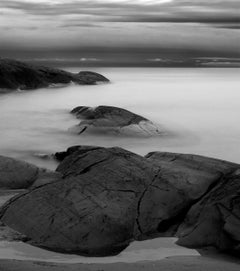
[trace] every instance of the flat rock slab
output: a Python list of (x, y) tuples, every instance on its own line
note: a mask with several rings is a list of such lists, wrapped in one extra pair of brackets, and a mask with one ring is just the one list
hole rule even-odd
[(103, 106), (93, 107), (79, 106), (70, 111), (79, 119), (82, 121), (76, 126), (72, 130), (80, 134), (102, 134), (104, 135), (109, 134), (131, 136), (143, 136), (147, 137), (152, 136), (158, 136), (163, 134), (159, 126), (153, 123), (149, 120), (141, 116), (129, 111), (125, 109), (112, 106)]
[[(41, 185), (15, 197), (3, 206), (0, 215), (3, 222), (14, 229), (24, 234), (31, 239), (32, 244), (56, 251), (93, 256), (100, 256), (117, 254), (125, 248), (132, 240), (142, 240), (162, 236), (180, 236), (179, 242), (184, 245), (194, 247), (213, 245), (219, 249), (238, 251), (239, 243), (239, 183), (238, 174), (240, 165), (206, 157), (192, 155), (165, 153), (150, 153), (145, 158), (120, 148), (105, 148), (90, 146), (74, 146), (65, 152), (55, 155), (62, 161), (56, 170), (63, 176), (55, 181)], [(210, 243), (208, 234), (211, 233)], [(212, 212), (217, 208), (219, 212)]]

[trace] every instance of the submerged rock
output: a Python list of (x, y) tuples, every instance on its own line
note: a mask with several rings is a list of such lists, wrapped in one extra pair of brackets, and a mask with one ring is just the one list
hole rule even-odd
[(153, 123), (149, 120), (141, 116), (127, 110), (121, 108), (110, 106), (101, 106), (95, 107), (78, 106), (71, 111), (77, 118), (82, 120), (79, 125), (75, 126), (74, 131), (80, 134), (93, 133), (106, 135), (107, 134), (113, 134), (131, 136), (152, 136), (161, 135), (162, 133), (157, 125)]
[(41, 88), (50, 86), (54, 84), (67, 84), (73, 82), (77, 84), (95, 84), (98, 82), (108, 82), (109, 80), (103, 76), (99, 74), (91, 72), (86, 72), (75, 74), (65, 71), (57, 69), (41, 66), (37, 66), (14, 60), (10, 59), (0, 59), (0, 92), (6, 92), (10, 90), (17, 90), (15, 89), (27, 90)]
[[(112, 255), (120, 252), (133, 240), (140, 240), (152, 238), (156, 236), (179, 236), (179, 242), (184, 245), (194, 247), (213, 245), (222, 250), (220, 243), (224, 245), (224, 249), (236, 251), (239, 247), (239, 183), (238, 171), (240, 165), (215, 159), (193, 155), (154, 152), (143, 157), (120, 148), (105, 148), (90, 146), (73, 146), (65, 152), (55, 154), (57, 158), (62, 161), (56, 170), (62, 176), (57, 181), (39, 186), (10, 200), (2, 209), (0, 215), (3, 222), (14, 229), (24, 234), (31, 239), (32, 244), (56, 251), (71, 252), (92, 256)], [(217, 236), (219, 242), (207, 242), (208, 238), (214, 241)]]

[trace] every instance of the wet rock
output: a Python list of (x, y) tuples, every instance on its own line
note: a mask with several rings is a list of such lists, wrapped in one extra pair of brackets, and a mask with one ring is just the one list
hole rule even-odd
[(72, 130), (80, 134), (93, 133), (106, 135), (107, 134), (111, 134), (131, 136), (154, 136), (161, 135), (160, 127), (149, 120), (141, 116), (124, 109), (116, 107), (110, 106), (104, 106), (92, 107), (80, 106), (75, 108), (70, 112), (83, 121)]

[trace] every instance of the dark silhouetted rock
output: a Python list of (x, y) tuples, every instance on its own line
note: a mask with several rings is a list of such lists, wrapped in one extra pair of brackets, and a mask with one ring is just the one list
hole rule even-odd
[(28, 163), (11, 158), (0, 156), (0, 188), (3, 189), (3, 188), (8, 189), (21, 189), (29, 187), (36, 179), (38, 175), (39, 169), (35, 166)]
[(78, 73), (78, 79), (83, 81), (87, 84), (93, 84), (97, 82), (109, 82), (109, 79), (108, 79), (102, 75), (95, 72), (87, 71), (82, 71)]
[(94, 108), (92, 107), (80, 106), (75, 108), (70, 112), (78, 118), (82, 120), (79, 125), (75, 126), (73, 130), (80, 134), (87, 133), (93, 133), (102, 134), (106, 135), (107, 133), (112, 134), (131, 136), (154, 136), (162, 134), (159, 127), (147, 119), (141, 116), (124, 109), (116, 107), (110, 106), (99, 106)]
[(30, 187), (34, 184), (35, 186), (41, 183), (52, 182), (59, 178), (59, 173), (54, 172), (39, 168), (33, 165), (26, 162), (11, 158), (2, 156), (0, 156), (0, 189), (26, 189)]
[(61, 162), (57, 169), (59, 180), (39, 186), (10, 200), (2, 209), (0, 215), (3, 222), (7, 225), (27, 236), (33, 244), (53, 250), (65, 252), (72, 252), (92, 256), (112, 255), (118, 253), (123, 249), (133, 240), (140, 240), (152, 238), (158, 236), (180, 236), (179, 243), (187, 246), (200, 247), (211, 244), (221, 249), (216, 243), (206, 241), (217, 236), (227, 250), (236, 250), (239, 246), (239, 188), (238, 173), (239, 165), (215, 159), (193, 155), (154, 152), (143, 157), (119, 148), (106, 148), (86, 146), (75, 146), (64, 152), (56, 155)]
[(40, 66), (36, 66), (22, 62), (14, 60), (8, 59), (0, 59), (0, 92), (6, 92), (10, 90), (14, 90), (19, 89), (27, 90), (41, 88), (50, 86), (54, 84), (67, 84), (73, 82), (77, 84), (95, 84), (98, 82), (108, 82), (109, 80), (103, 76), (99, 74), (90, 72), (86, 72), (75, 74), (65, 71), (57, 69)]

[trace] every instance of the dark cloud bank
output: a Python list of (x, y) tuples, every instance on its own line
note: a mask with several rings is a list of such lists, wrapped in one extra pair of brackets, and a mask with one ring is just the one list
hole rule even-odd
[[(0, 13), (3, 21), (9, 18), (9, 23), (0, 25), (0, 32), (2, 41), (0, 45), (0, 55), (4, 57), (12, 57), (43, 63), (58, 65), (107, 66), (220, 66), (238, 66), (240, 57), (240, 38), (239, 34), (240, 20), (239, 12), (240, 8), (240, 0), (230, 0), (226, 1), (218, 0), (193, 0), (151, 1), (151, 4), (145, 4), (149, 1), (120, 1), (95, 0), (91, 1), (79, 0), (61, 1), (51, 0), (47, 1), (27, 0), (0, 0)], [(129, 34), (128, 29), (131, 24), (138, 24), (143, 25), (142, 30), (138, 33), (138, 28)], [(56, 37), (54, 42), (49, 42), (49, 28)], [(149, 35), (148, 28), (156, 28), (156, 34)], [(196, 36), (199, 42), (193, 42), (195, 36), (200, 30), (202, 31), (200, 36)], [(178, 42), (182, 39), (190, 39), (185, 45)], [(98, 40), (102, 32), (102, 39), (106, 38), (105, 44)], [(141, 42), (141, 37), (147, 40), (149, 36), (149, 41)], [(41, 44), (35, 41), (35, 36), (40, 40)], [(210, 38), (213, 42), (203, 42)], [(192, 34), (186, 35), (189, 30)], [(65, 42), (69, 39), (69, 43)]]

